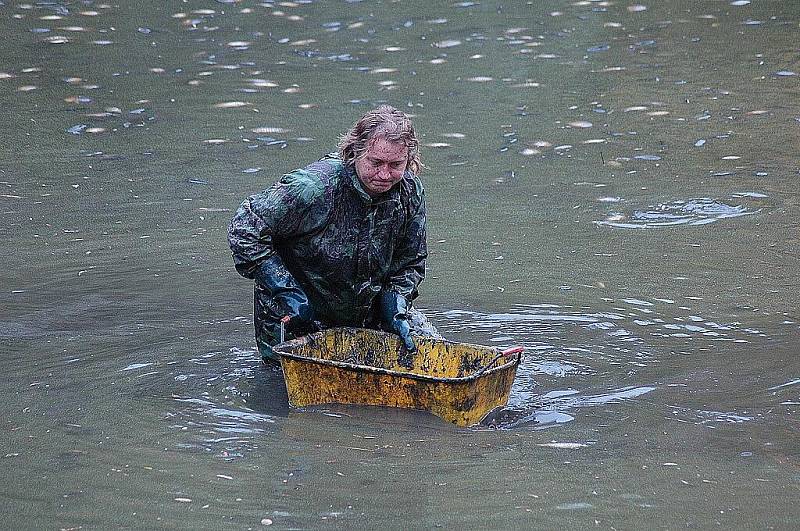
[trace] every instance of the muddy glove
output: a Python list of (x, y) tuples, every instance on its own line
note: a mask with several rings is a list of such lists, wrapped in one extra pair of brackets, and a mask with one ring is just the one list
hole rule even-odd
[(320, 330), (320, 328), (307, 296), (300, 285), (287, 269), (278, 255), (274, 255), (260, 264), (255, 272), (254, 278), (267, 290), (271, 297), (273, 305), (270, 309), (277, 314), (278, 319), (286, 316), (290, 318), (286, 325), (286, 331), (296, 337)]
[(380, 306), (380, 310), (381, 320), (385, 327), (398, 334), (406, 349), (410, 352), (415, 352), (417, 349), (411, 336), (410, 331), (410, 326), (408, 322), (408, 302), (405, 297), (397, 293), (390, 291), (385, 291), (381, 293)]

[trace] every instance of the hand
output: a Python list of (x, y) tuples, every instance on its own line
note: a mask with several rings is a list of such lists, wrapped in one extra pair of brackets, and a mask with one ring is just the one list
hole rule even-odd
[(297, 337), (320, 330), (320, 328), (313, 309), (306, 294), (300, 285), (286, 268), (278, 255), (274, 255), (260, 264), (254, 275), (255, 281), (264, 288), (269, 295), (270, 312), (278, 319), (289, 317), (284, 329), (293, 336)]
[(408, 302), (405, 297), (397, 293), (389, 291), (384, 291), (381, 295), (381, 318), (385, 327), (394, 332), (399, 336), (406, 350), (410, 352), (416, 352), (417, 348), (411, 336), (410, 326), (408, 322)]
[(294, 289), (287, 289), (274, 295), (274, 300), (279, 308), (278, 313), (289, 319), (286, 323), (286, 331), (297, 337), (320, 330), (319, 322), (316, 319), (315, 314), (306, 296), (302, 291)]

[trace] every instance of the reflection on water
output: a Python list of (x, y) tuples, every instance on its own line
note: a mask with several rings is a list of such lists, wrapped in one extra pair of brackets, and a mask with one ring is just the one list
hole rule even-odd
[[(539, 429), (574, 420), (576, 411), (636, 399), (657, 391), (661, 385), (652, 380), (653, 369), (681, 349), (680, 343), (691, 344), (693, 349), (701, 349), (704, 343), (728, 342), (742, 344), (769, 341), (763, 332), (735, 323), (720, 323), (675, 307), (674, 301), (662, 298), (647, 300), (628, 298), (613, 302), (605, 311), (589, 311), (551, 304), (521, 305), (506, 313), (490, 314), (462, 311), (448, 311), (432, 315), (440, 329), (447, 337), (468, 335), (485, 344), (496, 343), (500, 346), (521, 345), (527, 349), (524, 360), (519, 368), (508, 406), (490, 416), (485, 423), (495, 427), (510, 429), (525, 427)], [(619, 383), (627, 380), (650, 383), (619, 388)], [(708, 421), (721, 422), (734, 417), (720, 414)], [(697, 412), (698, 416), (708, 419), (707, 412)]]
[[(673, 405), (665, 396), (679, 392), (690, 393), (697, 382), (691, 377), (681, 381), (679, 371), (665, 377), (659, 366), (672, 363), (677, 354), (703, 350), (719, 342), (747, 345), (751, 348), (761, 348), (772, 340), (764, 332), (737, 322), (721, 323), (676, 307), (674, 301), (664, 298), (643, 299), (629, 298), (607, 302), (593, 310), (553, 304), (518, 305), (503, 313), (483, 313), (462, 310), (426, 311), (447, 337), (502, 347), (521, 345), (526, 348), (507, 406), (491, 413), (477, 429), (488, 427), (505, 430), (548, 430), (570, 422), (586, 423), (599, 407), (605, 416), (628, 416), (624, 403), (640, 402), (664, 416), (713, 428), (719, 424), (765, 421), (769, 416), (741, 411), (711, 411), (703, 407), (691, 408)], [(169, 387), (174, 405), (164, 417), (170, 428), (181, 433), (177, 447), (208, 452), (226, 461), (246, 457), (259, 447), (259, 441), (277, 429), (292, 414), (279, 365), (262, 363), (256, 350), (232, 349), (229, 353), (213, 352), (170, 363), (166, 376), (172, 381), (156, 385)], [(325, 416), (370, 419), (375, 408), (344, 406), (318, 406), (304, 410), (308, 423)], [(152, 367), (155, 363), (136, 363), (120, 369), (131, 374), (130, 379), (159, 372), (150, 371), (135, 375)], [(767, 388), (762, 400), (773, 403), (771, 396), (795, 385), (797, 380)], [(423, 423), (446, 428), (432, 417)], [(740, 400), (734, 395), (729, 406)]]

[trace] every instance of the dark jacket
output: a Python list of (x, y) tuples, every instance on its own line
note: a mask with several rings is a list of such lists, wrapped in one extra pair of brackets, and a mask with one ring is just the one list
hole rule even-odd
[[(425, 276), (426, 246), (426, 215), (423, 186), (416, 175), (406, 171), (402, 181), (380, 196), (372, 198), (364, 190), (352, 165), (346, 165), (335, 155), (330, 155), (304, 168), (286, 174), (275, 185), (243, 202), (229, 225), (229, 241), (237, 271), (245, 277), (255, 279), (255, 314), (256, 336), (260, 343), (274, 344), (277, 340), (277, 324), (282, 316), (276, 314), (268, 291), (259, 280), (260, 274), (291, 275), (307, 295), (318, 320), (325, 326), (370, 326), (375, 298), (383, 290), (395, 291), (411, 301), (417, 296), (417, 287)], [(259, 271), (260, 267), (269, 267), (270, 271)], [(281, 260), (271, 260), (277, 255)]]

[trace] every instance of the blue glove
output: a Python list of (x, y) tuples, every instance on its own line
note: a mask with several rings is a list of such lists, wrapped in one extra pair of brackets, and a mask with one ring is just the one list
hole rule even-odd
[(254, 277), (269, 293), (272, 299), (273, 306), (272, 310), (278, 319), (289, 316), (289, 320), (286, 324), (286, 330), (296, 337), (320, 330), (320, 328), (308, 298), (300, 285), (286, 268), (278, 254), (260, 263)]
[(380, 308), (380, 314), (383, 325), (388, 329), (398, 334), (407, 351), (412, 352), (416, 352), (417, 348), (411, 336), (408, 320), (408, 302), (405, 297), (395, 292), (389, 291), (385, 291), (381, 293)]

